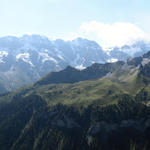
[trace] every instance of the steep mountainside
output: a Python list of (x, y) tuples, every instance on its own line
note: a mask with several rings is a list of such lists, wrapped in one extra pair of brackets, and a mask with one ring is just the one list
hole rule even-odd
[(115, 63), (97, 64), (93, 64), (92, 66), (85, 68), (87, 69), (79, 70), (74, 68), (70, 66), (69, 66), (63, 70), (58, 72), (52, 72), (47, 75), (36, 83), (37, 84), (41, 85), (45, 84), (58, 83), (72, 83), (87, 80), (97, 79), (105, 76), (109, 74), (115, 70), (116, 68), (120, 68), (124, 63), (125, 62), (119, 61)]
[[(14, 150), (18, 149), (29, 150), (150, 150), (150, 83), (150, 52), (141, 57), (131, 59), (126, 62), (120, 62), (111, 64), (109, 63), (105, 65), (97, 64), (93, 65), (82, 71), (69, 67), (62, 71), (49, 74), (32, 86), (21, 89), (15, 92), (3, 95), (0, 98), (0, 150)], [(88, 74), (90, 78), (86, 78)]]
[(39, 35), (33, 35), (31, 36), (25, 35), (20, 38), (10, 36), (6, 37), (0, 38), (0, 82), (6, 91), (10, 91), (23, 86), (34, 82), (51, 71), (63, 70), (66, 66), (70, 65), (80, 69), (82, 69), (96, 62), (101, 63), (105, 63), (108, 56), (103, 52), (101, 47), (95, 42), (84, 39), (79, 38), (75, 40), (66, 42), (62, 40), (51, 41), (47, 38)]
[(25, 35), (19, 38), (11, 36), (0, 38), (0, 84), (2, 89), (0, 93), (4, 93), (7, 91), (11, 91), (18, 88), (32, 83), (44, 76), (48, 73), (52, 71), (57, 71), (62, 70), (68, 66), (72, 66), (81, 70), (95, 63), (99, 63), (114, 62), (118, 60), (122, 61), (134, 56), (139, 56), (143, 54), (143, 52), (148, 52), (150, 43), (140, 42), (134, 43), (133, 45), (121, 47), (122, 48), (112, 48), (112, 51), (107, 52), (95, 42), (86, 39), (78, 38), (72, 41), (65, 41), (60, 39), (54, 40), (50, 40), (46, 37), (38, 35)]

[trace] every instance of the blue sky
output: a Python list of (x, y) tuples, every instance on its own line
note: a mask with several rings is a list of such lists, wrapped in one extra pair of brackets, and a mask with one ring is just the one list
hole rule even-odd
[[(150, 0), (0, 0), (0, 36), (13, 35), (20, 36), (26, 33), (31, 34), (39, 34), (47, 36), (51, 38), (59, 38), (70, 39), (79, 36), (87, 37), (88, 39), (95, 40), (101, 44), (105, 46), (112, 46), (116, 45), (118, 39), (125, 35), (128, 37), (125, 39), (122, 39), (122, 43), (120, 40), (120, 45), (123, 44), (128, 41), (127, 38), (134, 39), (132, 40), (136, 40), (135, 36), (138, 35), (137, 39), (143, 38), (149, 35), (150, 31)], [(112, 35), (117, 28), (119, 33), (125, 28), (125, 32), (121, 34), (114, 35)], [(105, 39), (110, 36), (109, 35), (105, 36), (105, 35), (110, 33), (111, 38), (116, 38), (116, 41), (109, 39), (110, 43)], [(128, 34), (135, 29), (135, 30), (129, 38)], [(109, 29), (109, 33), (107, 31), (107, 26)], [(104, 32), (102, 33), (104, 27)], [(123, 43), (123, 40), (126, 41)]]

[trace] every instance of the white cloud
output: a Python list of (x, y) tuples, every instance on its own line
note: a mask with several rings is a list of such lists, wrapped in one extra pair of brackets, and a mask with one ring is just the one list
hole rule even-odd
[(142, 40), (142, 39), (146, 40), (147, 38), (148, 37), (146, 32), (145, 32), (136, 25), (131, 23), (122, 22), (118, 22), (111, 24), (107, 24), (99, 22), (93, 21), (89, 22), (86, 22), (82, 23), (78, 32), (78, 35), (82, 37), (85, 37), (89, 39), (97, 41), (100, 45), (104, 47), (108, 47), (121, 46), (126, 44), (130, 44), (137, 40)]

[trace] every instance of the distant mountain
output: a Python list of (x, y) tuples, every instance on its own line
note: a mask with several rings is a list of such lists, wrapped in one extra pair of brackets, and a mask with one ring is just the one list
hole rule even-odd
[(125, 53), (131, 57), (136, 57), (141, 56), (147, 52), (150, 51), (150, 43), (149, 42), (141, 41), (137, 41), (135, 42), (131, 45), (125, 45), (119, 48), (117, 48), (120, 52), (124, 52)]
[(23, 86), (34, 82), (51, 71), (56, 71), (64, 69), (66, 66), (70, 65), (79, 69), (82, 69), (96, 62), (101, 63), (105, 63), (108, 56), (103, 52), (101, 47), (95, 42), (84, 39), (79, 38), (75, 40), (66, 42), (62, 40), (58, 39), (54, 41), (50, 41), (48, 38), (37, 35), (27, 36), (29, 35), (25, 35), (19, 38), (11, 36), (0, 38), (0, 82), (4, 87), (5, 90), (1, 91), (10, 91)]
[(101, 64), (94, 64), (83, 70), (78, 70), (69, 66), (64, 70), (50, 73), (33, 85), (4, 95), (0, 96), (0, 149), (3, 150), (81, 150), (150, 150), (150, 51), (142, 56), (131, 59), (131, 58), (124, 62), (120, 61), (120, 62)]
[(131, 56), (125, 52), (121, 51), (118, 47), (113, 48), (109, 53), (108, 51), (108, 55), (109, 57), (108, 62), (110, 62), (121, 61), (119, 60), (123, 61), (128, 60), (126, 59), (131, 58)]
[[(72, 41), (65, 41), (60, 39), (54, 40), (50, 40), (46, 37), (38, 35), (25, 35), (19, 38), (13, 36), (9, 36), (0, 38), (0, 84), (3, 88), (0, 93), (2, 93), (16, 89), (32, 83), (36, 81), (47, 74), (52, 71), (58, 71), (62, 70), (68, 66), (76, 67), (74, 68), (81, 70), (95, 63), (99, 63), (103, 64), (107, 62), (113, 62), (125, 60), (134, 56), (139, 56), (148, 51), (149, 49), (149, 45), (143, 42), (138, 42), (131, 46), (125, 46), (121, 48), (113, 48), (112, 51), (107, 52), (103, 50), (103, 48), (96, 43), (97, 42), (81, 38), (78, 38)], [(134, 48), (134, 55), (131, 53)]]

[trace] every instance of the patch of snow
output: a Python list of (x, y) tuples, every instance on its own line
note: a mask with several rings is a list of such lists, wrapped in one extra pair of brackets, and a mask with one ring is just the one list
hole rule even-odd
[(118, 61), (118, 59), (114, 58), (112, 58), (108, 60), (109, 63), (113, 63)]
[(57, 60), (52, 57), (51, 57), (46, 53), (39, 53), (39, 56), (43, 58), (42, 60), (43, 64), (45, 61), (52, 61), (56, 64), (58, 64)]
[(3, 58), (8, 56), (8, 52), (4, 51), (0, 51), (0, 63), (4, 63)]
[(7, 57), (8, 56), (8, 52), (4, 51), (0, 51), (0, 57), (4, 57), (3, 56)]
[(150, 61), (150, 59), (146, 58), (144, 58), (142, 62), (142, 64), (143, 66), (149, 63)]
[(115, 47), (103, 47), (103, 51), (108, 52), (112, 51), (114, 48)]
[(66, 60), (60, 55), (57, 56), (62, 60)]
[(82, 66), (84, 65), (82, 64), (77, 66), (74, 68), (81, 70), (85, 69), (87, 67)]
[(106, 51), (106, 53), (109, 57), (110, 55), (110, 51)]
[(45, 49), (45, 52), (48, 53), (48, 49)]
[(27, 59), (31, 56), (30, 55), (29, 53), (21, 53), (17, 55), (16, 57), (17, 61), (19, 59)]
[(57, 48), (55, 48), (55, 55), (61, 59), (61, 60), (66, 61), (65, 58), (65, 57), (64, 53)]
[(33, 68), (34, 66), (30, 60), (30, 54), (28, 53), (21, 53), (16, 56), (17, 61), (20, 59), (22, 59), (24, 62), (29, 63)]
[(94, 62), (96, 61), (91, 61), (92, 64), (96, 63)]

